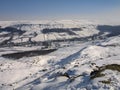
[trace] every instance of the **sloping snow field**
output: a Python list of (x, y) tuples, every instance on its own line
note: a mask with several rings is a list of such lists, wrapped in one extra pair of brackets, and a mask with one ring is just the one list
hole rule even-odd
[[(37, 49), (39, 49), (39, 46), (29, 47), (20, 47), (15, 46), (11, 48), (7, 47), (1, 47), (0, 50), (0, 90), (120, 90), (120, 36), (118, 35), (113, 37), (112, 37), (101, 40), (82, 42), (72, 42), (72, 44), (68, 45), (62, 45), (65, 47), (60, 47), (55, 51), (45, 55), (41, 55), (30, 57), (23, 57), (19, 59), (5, 58), (1, 56), (2, 54), (13, 53), (13, 52), (26, 51)], [(67, 23), (67, 21), (64, 22)]]

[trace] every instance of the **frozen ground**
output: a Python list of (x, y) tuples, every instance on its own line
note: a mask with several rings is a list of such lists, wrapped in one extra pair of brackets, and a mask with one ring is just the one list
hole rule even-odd
[[(13, 59), (0, 57), (0, 90), (120, 90), (120, 37), (118, 34), (117, 36), (113, 36), (105, 39), (103, 40), (96, 40), (92, 41), (92, 40), (84, 42), (72, 42), (72, 44), (68, 45), (61, 45), (65, 47), (63, 47), (57, 48), (59, 49), (46, 55), (30, 57), (25, 57), (18, 59)], [(39, 46), (28, 47), (20, 46), (13, 46), (12, 48), (6, 47), (1, 47), (0, 50), (0, 55), (9, 53), (33, 50), (38, 49), (39, 49)], [(60, 43), (63, 44), (65, 43)]]

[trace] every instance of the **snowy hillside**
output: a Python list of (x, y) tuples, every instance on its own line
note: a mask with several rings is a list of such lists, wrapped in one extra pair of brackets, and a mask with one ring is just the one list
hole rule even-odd
[(0, 90), (120, 90), (120, 25), (105, 25), (91, 22), (87, 21), (78, 21), (62, 20), (60, 21), (51, 21), (53, 22), (48, 21), (40, 22), (41, 21), (33, 22), (18, 22), (8, 21), (0, 22), (0, 80)]
[(51, 21), (53, 22), (48, 21), (38, 22), (39, 21), (29, 22), (21, 22), (13, 21), (15, 22), (9, 21), (1, 21), (0, 24), (1, 28), (0, 26), (0, 45), (4, 47), (9, 46), (38, 46), (42, 44), (46, 41), (53, 42), (58, 42), (81, 41), (85, 41), (97, 39), (102, 39), (107, 37), (114, 36), (118, 34), (119, 35), (120, 33), (119, 28), (120, 30), (120, 26), (119, 25), (115, 26), (109, 25), (101, 25), (94, 22), (95, 23), (88, 21), (78, 21), (66, 20), (63, 20), (59, 21)]
[[(4, 21), (5, 22), (0, 22), (1, 27), (0, 31), (1, 31), (0, 33), (2, 34), (1, 37), (4, 38), (4, 37), (8, 39), (2, 40), (1, 44), (4, 45), (4, 43), (10, 44), (10, 45), (14, 43), (14, 44), (19, 43), (26, 43), (28, 42), (32, 44), (33, 43), (37, 42), (37, 43), (44, 41), (48, 41), (48, 40), (52, 41), (59, 40), (74, 40), (75, 38), (79, 39), (85, 37), (93, 36), (94, 34), (98, 34), (99, 31), (95, 29), (96, 25), (94, 25), (90, 22), (86, 21), (88, 22), (82, 21), (72, 21), (68, 20), (68, 21), (63, 20), (61, 21), (57, 21), (49, 22), (51, 21), (37, 22), (12, 22), (8, 21), (10, 22)], [(12, 32), (12, 36), (11, 34)], [(89, 30), (90, 29), (92, 30)], [(7, 40), (9, 41), (6, 41)]]

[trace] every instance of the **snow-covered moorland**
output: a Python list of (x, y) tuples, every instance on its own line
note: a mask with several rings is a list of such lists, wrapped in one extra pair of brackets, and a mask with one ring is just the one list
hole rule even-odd
[[(6, 22), (0, 22), (0, 80), (0, 90), (120, 90), (120, 25), (107, 25), (85, 21), (60, 20), (62, 21), (55, 21), (49, 22), (51, 21), (37, 22)], [(47, 52), (51, 49), (52, 51)]]

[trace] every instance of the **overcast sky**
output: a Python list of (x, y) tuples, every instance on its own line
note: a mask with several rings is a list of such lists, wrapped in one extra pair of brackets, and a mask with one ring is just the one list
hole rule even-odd
[(3, 20), (46, 20), (63, 19), (79, 19), (83, 18), (88, 19), (109, 20), (120, 21), (120, 0), (0, 0), (0, 18), (1, 22)]

